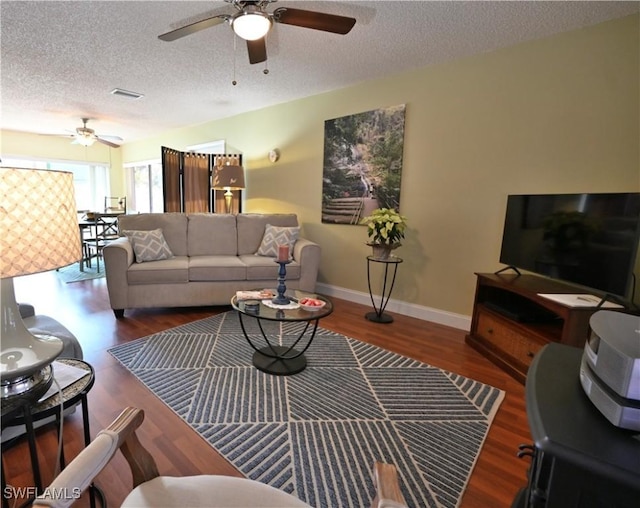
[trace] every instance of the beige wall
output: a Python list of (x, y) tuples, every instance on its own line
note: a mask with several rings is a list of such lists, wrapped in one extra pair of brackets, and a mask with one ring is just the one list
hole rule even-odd
[(102, 144), (98, 143), (86, 148), (80, 145), (71, 143), (71, 139), (66, 137), (35, 135), (12, 131), (1, 131), (0, 136), (0, 152), (3, 158), (31, 158), (61, 161), (84, 161), (91, 164), (105, 165), (111, 168), (111, 192), (115, 195), (125, 195), (124, 175), (122, 169), (122, 153), (120, 149), (114, 149)]
[[(475, 285), (474, 271), (493, 271), (501, 267), (498, 262), (502, 227), (507, 193), (640, 191), (639, 74), (639, 16), (631, 17), (478, 56), (415, 71), (193, 127), (172, 131), (148, 140), (123, 145), (122, 160), (128, 162), (158, 158), (161, 145), (179, 148), (220, 138), (244, 154), (247, 177), (245, 212), (297, 212), (306, 236), (323, 245), (320, 282), (360, 293), (367, 293), (365, 228), (320, 223), (324, 120), (387, 106), (406, 104), (405, 147), (400, 211), (409, 217), (410, 225), (405, 243), (396, 253), (406, 260), (400, 267), (393, 296), (396, 300), (462, 315), (470, 315)], [(277, 147), (282, 151), (281, 160), (272, 165), (267, 158), (268, 150)]]

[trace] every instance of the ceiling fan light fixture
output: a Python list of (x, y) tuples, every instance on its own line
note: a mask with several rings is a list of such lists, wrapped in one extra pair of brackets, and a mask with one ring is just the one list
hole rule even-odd
[(90, 147), (91, 146), (95, 143), (96, 139), (91, 136), (81, 135), (76, 137), (76, 142), (81, 145), (86, 147)]
[(268, 33), (272, 25), (272, 21), (269, 15), (253, 6), (247, 6), (244, 10), (236, 15), (232, 21), (232, 27), (236, 35), (246, 40), (256, 40), (262, 38)]

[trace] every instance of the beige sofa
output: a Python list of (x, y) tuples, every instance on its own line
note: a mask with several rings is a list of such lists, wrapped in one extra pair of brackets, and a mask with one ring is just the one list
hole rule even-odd
[[(125, 309), (141, 308), (227, 305), (237, 290), (276, 288), (279, 267), (274, 258), (255, 254), (261, 245), (267, 224), (280, 227), (297, 227), (298, 223), (296, 214), (208, 214), (153, 213), (120, 216), (118, 227), (121, 235), (126, 231), (150, 231), (160, 228), (173, 256), (168, 259), (136, 262), (133, 247), (128, 237), (123, 236), (105, 246), (103, 251), (110, 304), (117, 318), (123, 317)], [(287, 265), (286, 285), (288, 289), (297, 289), (314, 292), (320, 260), (320, 245), (299, 237), (293, 246), (291, 263)]]

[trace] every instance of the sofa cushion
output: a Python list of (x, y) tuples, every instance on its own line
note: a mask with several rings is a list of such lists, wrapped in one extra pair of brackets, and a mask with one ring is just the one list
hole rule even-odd
[(122, 233), (128, 238), (132, 245), (135, 255), (136, 262), (138, 263), (168, 259), (173, 257), (173, 254), (165, 240), (161, 229), (146, 231), (136, 231), (126, 230)]
[(189, 281), (242, 281), (246, 280), (247, 271), (246, 266), (236, 255), (231, 256), (195, 256), (189, 258)]
[(125, 230), (145, 230), (162, 229), (163, 235), (170, 249), (175, 256), (187, 256), (187, 215), (182, 213), (144, 213), (142, 214), (122, 215), (118, 217), (118, 227), (121, 234)]
[(240, 214), (236, 216), (238, 233), (238, 248), (237, 253), (240, 255), (256, 253), (262, 241), (264, 235), (266, 224), (283, 227), (297, 227), (298, 223), (296, 214)]
[(298, 238), (300, 229), (299, 227), (284, 227), (274, 226), (270, 224), (266, 224), (263, 239), (255, 255), (263, 256), (278, 257), (278, 249), (280, 245), (287, 245), (289, 250), (289, 258), (291, 258), (294, 245)]
[(237, 253), (237, 234), (236, 219), (234, 215), (224, 214), (188, 214), (188, 256), (203, 256), (220, 255), (235, 256)]
[[(272, 287), (276, 288), (277, 284), (279, 266), (272, 257), (257, 256), (248, 254), (248, 255), (239, 256), (240, 260), (246, 265), (246, 280), (269, 280), (273, 281)], [(286, 266), (286, 278), (290, 280), (299, 279), (301, 275), (300, 263), (294, 261)]]
[(130, 266), (127, 271), (127, 282), (132, 285), (143, 284), (188, 283), (188, 273), (189, 259), (185, 256), (180, 256), (169, 259), (144, 263), (135, 263)]

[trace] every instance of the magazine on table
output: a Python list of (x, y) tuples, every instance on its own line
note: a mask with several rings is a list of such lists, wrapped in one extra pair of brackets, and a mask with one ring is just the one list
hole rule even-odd
[(538, 293), (539, 296), (562, 304), (571, 307), (589, 307), (612, 308), (623, 308), (623, 306), (614, 302), (607, 301), (603, 301), (603, 299), (595, 295), (589, 294), (550, 294)]
[(273, 290), (267, 289), (262, 290), (244, 291), (236, 291), (236, 298), (238, 301), (247, 300), (261, 300), (275, 298), (276, 294)]
[[(54, 377), (61, 389), (62, 390), (76, 382), (85, 376), (90, 374), (90, 371), (73, 366), (62, 362), (54, 361), (52, 365)], [(58, 392), (58, 387), (54, 382), (47, 392), (40, 398), (38, 402), (41, 402), (57, 394)]]

